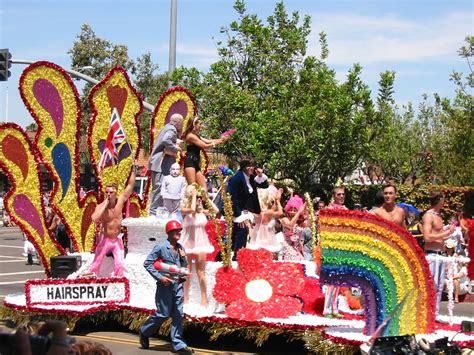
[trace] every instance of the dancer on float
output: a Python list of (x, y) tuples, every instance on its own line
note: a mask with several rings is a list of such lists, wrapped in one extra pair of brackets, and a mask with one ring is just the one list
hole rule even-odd
[[(205, 228), (207, 221), (208, 210), (204, 209), (203, 204), (203, 196), (204, 190), (200, 188), (196, 183), (187, 187), (181, 207), (181, 212), (183, 216), (183, 234), (181, 242), (187, 253), (189, 270), (192, 271), (192, 265), (194, 260), (196, 268), (201, 294), (201, 305), (207, 307), (208, 303), (205, 273), (206, 263), (206, 256), (214, 251), (214, 248), (210, 242)], [(190, 279), (185, 282), (184, 289), (184, 302), (188, 304), (189, 298)], [(219, 212), (217, 206), (209, 199), (215, 213)]]
[(246, 247), (249, 229), (247, 223), (248, 217), (253, 217), (251, 213), (256, 214), (260, 214), (260, 207), (258, 199), (257, 190), (254, 179), (254, 164), (252, 160), (248, 158), (244, 158), (239, 163), (240, 167), (238, 171), (230, 178), (227, 187), (227, 192), (230, 194), (232, 202), (233, 223), (232, 236), (232, 247), (233, 253), (232, 260), (237, 260), (237, 254), (240, 249)]
[(273, 188), (257, 189), (257, 192), (260, 204), (261, 214), (254, 214), (255, 220), (255, 226), (250, 234), (251, 234), (251, 238), (247, 248), (252, 249), (256, 249), (263, 248), (275, 254), (281, 250), (282, 246), (275, 235), (275, 226), (277, 219), (281, 218), (283, 214), (283, 210), (280, 202), (282, 190), (277, 190), (273, 185)]
[(200, 118), (196, 116), (188, 121), (187, 125), (182, 137), (186, 142), (186, 154), (184, 162), (184, 172), (188, 185), (196, 182), (207, 192), (207, 185), (205, 177), (200, 168), (200, 154), (202, 150), (207, 150), (213, 148), (227, 140), (229, 136), (223, 136), (218, 139), (210, 139), (199, 136), (202, 126), (202, 122)]
[(124, 248), (121, 231), (122, 217), (122, 211), (125, 203), (132, 193), (135, 182), (137, 167), (134, 165), (126, 187), (122, 193), (117, 198), (118, 185), (114, 183), (106, 185), (106, 196), (103, 202), (97, 206), (92, 216), (92, 220), (96, 223), (101, 222), (101, 228), (100, 239), (96, 248), (94, 260), (89, 270), (90, 273), (82, 276), (91, 276), (98, 275), (103, 259), (107, 253), (112, 252), (114, 259), (114, 269), (113, 276), (121, 278), (124, 274)]
[(187, 266), (187, 262), (185, 250), (179, 242), (182, 230), (182, 226), (177, 220), (171, 220), (166, 224), (165, 229), (167, 236), (167, 240), (158, 243), (147, 257), (143, 265), (153, 278), (157, 281), (155, 297), (156, 311), (147, 319), (139, 330), (139, 341), (142, 348), (149, 349), (149, 337), (155, 336), (163, 323), (171, 317), (171, 334), (172, 353), (191, 354), (195, 351), (188, 348), (183, 336), (183, 287), (182, 282), (185, 280), (181, 277), (174, 279), (169, 275), (165, 273), (165, 270), (158, 271), (154, 265), (157, 260), (161, 260), (163, 263), (181, 268)]
[(305, 260), (303, 246), (302, 236), (303, 230), (307, 227), (305, 215), (306, 203), (304, 203), (301, 197), (297, 195), (293, 195), (288, 201), (285, 206), (286, 216), (281, 219), (281, 222), (283, 229), (284, 238), (283, 247), (280, 254), (282, 260), (301, 261)]
[[(326, 287), (324, 304), (323, 313), (324, 316), (329, 318), (336, 317), (342, 317), (339, 312), (337, 304), (340, 291), (340, 287), (331, 285), (325, 285)], [(332, 209), (347, 210), (348, 208), (344, 205), (345, 199), (345, 188), (339, 184), (332, 190), (332, 202), (328, 205), (328, 209)]]

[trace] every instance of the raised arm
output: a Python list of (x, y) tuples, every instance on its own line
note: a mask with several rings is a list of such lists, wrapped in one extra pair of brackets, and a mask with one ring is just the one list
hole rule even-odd
[(281, 203), (281, 191), (278, 191), (275, 197), (275, 203), (272, 210), (270, 215), (272, 219), (273, 218), (281, 218), (283, 214), (283, 209)]
[(290, 229), (294, 227), (300, 216), (304, 211), (306, 207), (306, 201), (299, 209), (296, 214), (295, 214), (291, 220), (290, 219), (286, 217), (281, 220), (283, 226)]
[(128, 200), (128, 199), (133, 192), (134, 187), (136, 178), (136, 171), (138, 167), (134, 164), (126, 187), (120, 196), (120, 200), (121, 198), (123, 202), (124, 201)]
[[(209, 198), (208, 199), (208, 200), (214, 212), (214, 213), (218, 213), (219, 211), (219, 210), (215, 203)], [(204, 212), (206, 215), (210, 215), (209, 210), (204, 210)]]
[(207, 150), (213, 148), (228, 139), (228, 137), (222, 137), (218, 139), (211, 139), (200, 137), (193, 133), (189, 133), (186, 137), (186, 142), (189, 144), (195, 145), (201, 149), (202, 150)]
[(96, 223), (99, 222), (103, 214), (107, 208), (109, 201), (108, 197), (106, 197), (103, 202), (96, 206), (96, 207), (91, 217), (92, 221)]

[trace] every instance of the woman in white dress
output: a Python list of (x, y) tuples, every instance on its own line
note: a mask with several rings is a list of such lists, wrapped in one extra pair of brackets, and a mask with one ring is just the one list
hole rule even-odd
[[(208, 303), (206, 281), (205, 276), (206, 256), (214, 251), (214, 247), (210, 242), (205, 227), (208, 221), (207, 218), (209, 211), (203, 208), (202, 201), (202, 197), (194, 185), (189, 185), (186, 189), (184, 198), (181, 207), (181, 212), (183, 216), (183, 229), (180, 242), (183, 246), (187, 255), (188, 261), (188, 268), (192, 271), (194, 261), (200, 287), (201, 295), (201, 305), (207, 307)], [(190, 280), (188, 279), (184, 285), (184, 303), (188, 303), (189, 297)], [(213, 209), (218, 212), (216, 205), (211, 201)]]
[(283, 210), (280, 202), (281, 196), (281, 191), (275, 189), (274, 194), (272, 192), (269, 188), (265, 189), (257, 189), (261, 212), (260, 214), (255, 214), (255, 226), (251, 233), (251, 239), (248, 248), (251, 249), (257, 249), (262, 248), (274, 253), (279, 252), (282, 247), (281, 243), (275, 235), (275, 228), (276, 220), (282, 216)]

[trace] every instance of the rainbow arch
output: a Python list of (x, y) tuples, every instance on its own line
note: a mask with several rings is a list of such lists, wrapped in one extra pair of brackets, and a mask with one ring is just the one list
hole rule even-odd
[(390, 322), (384, 334), (389, 335), (428, 333), (435, 319), (435, 296), (434, 285), (425, 255), (413, 236), (397, 225), (365, 212), (327, 209), (320, 212), (319, 223), (321, 246), (321, 283), (345, 286), (356, 286), (361, 288), (365, 298), (366, 334), (372, 334), (377, 328), (405, 297), (409, 294), (401, 306), (396, 317)]

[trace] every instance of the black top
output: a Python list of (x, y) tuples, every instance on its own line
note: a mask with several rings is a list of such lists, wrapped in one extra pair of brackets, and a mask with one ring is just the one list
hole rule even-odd
[(196, 145), (187, 145), (187, 155), (192, 155), (199, 158), (200, 156), (201, 149)]

